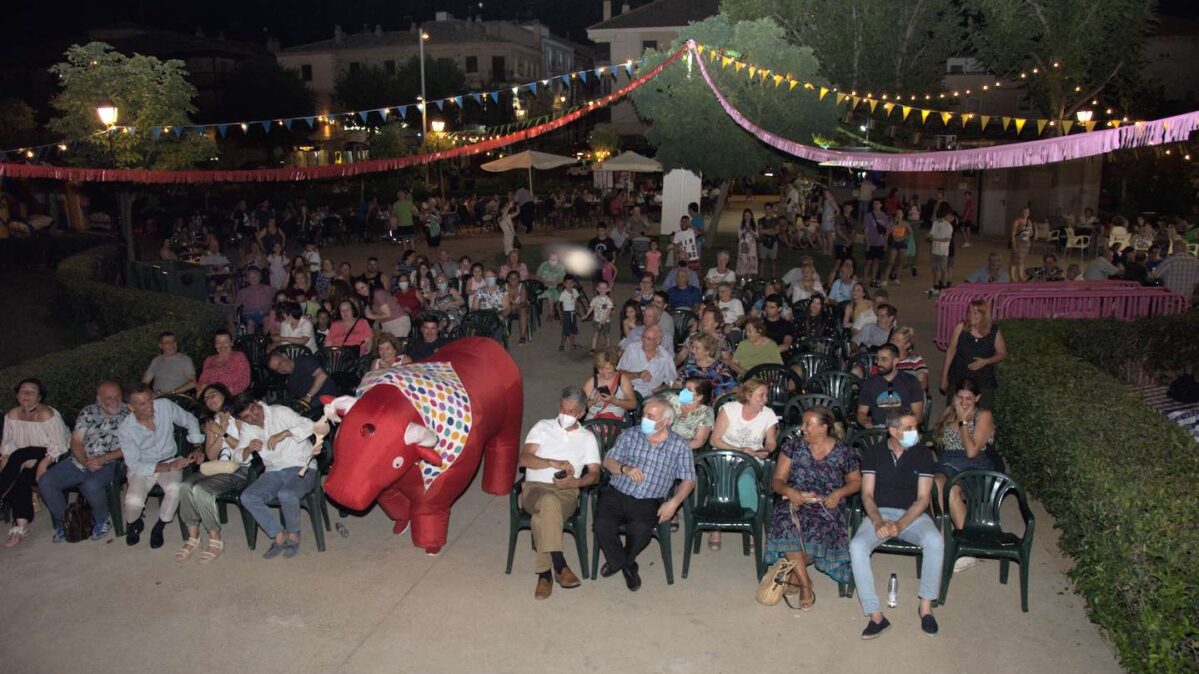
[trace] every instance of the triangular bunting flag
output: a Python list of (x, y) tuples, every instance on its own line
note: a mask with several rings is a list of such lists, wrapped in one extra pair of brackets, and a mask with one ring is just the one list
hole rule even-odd
[(632, 77), (634, 69), (634, 64), (630, 62), (625, 64), (625, 68), (629, 76)]
[(728, 65), (732, 62), (732, 58), (727, 56), (721, 56), (721, 63), (723, 68), (727, 68)]
[(883, 104), (883, 108), (889, 118), (894, 108), (894, 104), (889, 102)]
[(560, 77), (565, 84), (569, 85), (570, 81), (570, 76), (565, 74), (560, 76)]
[(529, 91), (534, 95), (538, 94), (537, 93), (537, 86), (538, 86), (536, 82), (533, 82), (528, 85)]
[(985, 130), (988, 125), (991, 118), (990, 116), (980, 116), (980, 122), (981, 126), (980, 129)]
[(483, 103), (483, 99), (482, 94), (478, 93), (470, 94), (477, 104), (482, 105)]
[(170, 129), (172, 130), (171, 131), (176, 138), (180, 137), (183, 130), (183, 128), (181, 127), (174, 127)]
[(309, 126), (311, 128), (315, 128), (315, 117), (305, 117), (304, 120)]
[(745, 64), (739, 61), (735, 61), (734, 64), (734, 68), (736, 72), (740, 72), (745, 66)]
[(1016, 128), (1017, 134), (1018, 135), (1021, 133), (1023, 128), (1027, 121), (1026, 119), (1020, 118), (1015, 118), (1014, 120)]
[[(781, 83), (783, 79), (783, 76), (775, 74), (772, 78), (774, 82), (776, 87), (778, 87)], [(794, 83), (792, 83), (792, 86), (794, 86)]]
[(1092, 132), (1096, 125), (1096, 121), (1091, 121), (1083, 122), (1082, 125), (1086, 132)]
[(966, 115), (962, 115), (960, 119), (962, 127), (965, 128), (970, 120), (972, 115), (967, 114)]
[(925, 109), (920, 110), (921, 115), (921, 119), (922, 123), (926, 123), (928, 117), (932, 111)]
[(434, 105), (436, 105), (439, 111), (445, 112), (444, 111), (444, 99), (440, 100), (434, 101)]
[(217, 126), (218, 132), (221, 138), (224, 138), (227, 132), (228, 126), (227, 124), (221, 124)]
[(498, 103), (499, 101), (499, 91), (492, 91), (489, 95), (494, 103)]
[(589, 71), (579, 71), (580, 78), (581, 78), (583, 82), (587, 82), (587, 72)]
[(911, 112), (912, 108), (908, 106), (900, 106), (902, 114), (902, 121), (906, 121)]
[(757, 70), (756, 66), (750, 66), (748, 72), (750, 79), (754, 78), (755, 74), (756, 74)]
[(1062, 120), (1061, 124), (1063, 129), (1063, 134), (1069, 134), (1073, 126), (1074, 122), (1070, 120)]
[(596, 78), (598, 79), (602, 78), (602, 77), (604, 73), (604, 68), (598, 68), (593, 71)]
[(1037, 119), (1037, 132), (1039, 136), (1043, 131), (1049, 120), (1041, 119)]
[(195, 127), (194, 126), (195, 132), (198, 136), (205, 136), (207, 128), (203, 126), (199, 126)]
[(1009, 117), (1001, 117), (1001, 121), (1003, 129), (1006, 133), (1011, 123), (1012, 119)]
[(947, 126), (950, 120), (953, 116), (953, 113), (949, 112), (940, 112), (940, 116), (943, 122), (943, 125)]
[(861, 98), (856, 96), (850, 96), (851, 104), (851, 110), (856, 108), (861, 102)]
[(879, 101), (875, 99), (867, 99), (872, 115), (875, 111)]
[(1122, 124), (1121, 120), (1112, 120), (1108, 122), (1110, 126), (1114, 128), (1118, 128)]
[(149, 128), (153, 140), (157, 140), (160, 136), (162, 131), (161, 127), (153, 126)]
[[(269, 134), (270, 122), (269, 120), (259, 121), (258, 124), (264, 132)], [(365, 117), (364, 120), (365, 122)]]
[(844, 102), (845, 99), (848, 98), (848, 95), (841, 93), (837, 93), (835, 97), (836, 99), (836, 105), (839, 105)]
[(819, 95), (818, 100), (822, 100), (828, 94), (830, 90), (825, 87), (819, 87)]
[(461, 96), (457, 96), (453, 98), (454, 104), (460, 108), (461, 108), (463, 104), (463, 97)]
[(361, 120), (364, 124), (368, 121), (369, 111), (359, 111), (357, 114)]
[(794, 90), (799, 83), (797, 80), (790, 80), (789, 84), (789, 88), (790, 90)]

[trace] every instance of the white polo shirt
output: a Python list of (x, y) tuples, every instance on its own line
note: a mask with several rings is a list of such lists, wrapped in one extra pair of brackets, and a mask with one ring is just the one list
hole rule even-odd
[[(581, 477), (583, 467), (590, 464), (600, 464), (601, 460), (595, 435), (580, 424), (576, 424), (570, 431), (563, 429), (555, 419), (543, 419), (534, 425), (527, 435), (524, 443), (539, 445), (535, 455), (541, 459), (569, 461), (574, 468), (574, 478)], [(526, 482), (552, 483), (558, 468), (544, 468), (538, 469), (526, 468)]]

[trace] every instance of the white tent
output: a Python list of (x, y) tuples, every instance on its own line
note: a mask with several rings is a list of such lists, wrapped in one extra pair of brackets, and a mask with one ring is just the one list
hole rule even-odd
[(532, 173), (533, 169), (546, 170), (569, 165), (577, 162), (576, 158), (527, 150), (522, 152), (505, 157), (483, 164), (481, 168), (490, 172), (503, 172), (512, 170), (523, 169), (528, 170), (529, 184), (529, 189), (532, 193), (533, 184)]
[(635, 152), (627, 151), (595, 166), (592, 171), (628, 172), (641, 173), (661, 173), (663, 169), (661, 163), (654, 159), (648, 158)]

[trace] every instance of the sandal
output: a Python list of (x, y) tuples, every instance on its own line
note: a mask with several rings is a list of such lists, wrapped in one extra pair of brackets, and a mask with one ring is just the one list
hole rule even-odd
[(223, 540), (217, 539), (215, 540), (210, 538), (208, 544), (208, 548), (200, 554), (200, 563), (205, 564), (212, 562), (222, 554), (223, 550)]
[(23, 538), (27, 534), (27, 530), (23, 527), (19, 526), (13, 526), (8, 533), (8, 537), (5, 544), (6, 547), (12, 547), (20, 543)]
[(719, 551), (721, 548), (721, 541), (718, 537), (714, 540), (710, 536), (707, 545), (708, 549), (712, 551)]
[(180, 562), (187, 561), (192, 555), (197, 548), (200, 542), (199, 538), (188, 538), (180, 549), (175, 553), (175, 561)]
[[(801, 587), (799, 606), (799, 609), (804, 612), (810, 612), (812, 609), (816, 601), (816, 594), (813, 587)], [(802, 599), (803, 595), (803, 590), (807, 589), (811, 596), (810, 600), (806, 601)]]

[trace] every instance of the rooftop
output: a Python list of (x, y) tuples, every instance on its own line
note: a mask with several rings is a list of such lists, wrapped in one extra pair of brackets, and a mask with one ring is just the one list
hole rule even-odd
[(588, 30), (606, 30), (685, 26), (693, 22), (699, 21), (715, 15), (719, 12), (719, 0), (655, 0), (655, 1), (588, 27)]

